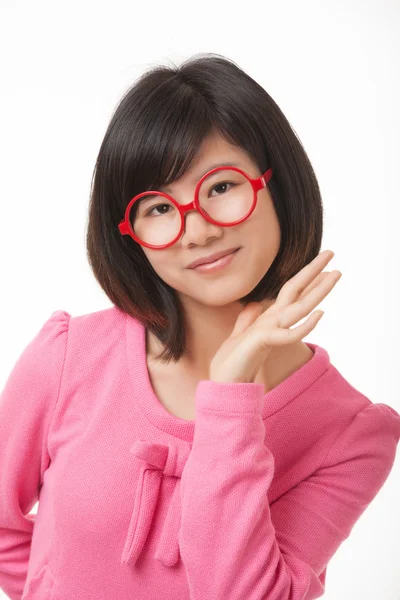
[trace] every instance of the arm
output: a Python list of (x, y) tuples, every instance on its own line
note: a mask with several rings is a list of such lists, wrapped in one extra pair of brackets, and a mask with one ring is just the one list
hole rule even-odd
[(392, 468), (400, 435), (400, 415), (384, 404), (372, 404), (360, 411), (331, 447), (318, 470), (278, 499), (269, 507), (267, 496), (274, 474), (274, 458), (265, 441), (265, 428), (261, 416), (263, 397), (263, 385), (251, 383), (219, 383), (203, 380), (198, 385), (196, 397), (197, 415), (193, 446), (181, 478), (182, 521), (179, 540), (181, 556), (186, 569), (192, 600), (312, 600), (323, 595), (326, 566), (340, 545), (349, 535), (353, 526), (381, 488)]
[(0, 588), (13, 600), (19, 600), (22, 595), (27, 573), (35, 515), (27, 514), (38, 500), (44, 474), (50, 462), (47, 446), (47, 434), (58, 396), (66, 349), (69, 314), (63, 311), (55, 311), (25, 348), (15, 364), (0, 395)]

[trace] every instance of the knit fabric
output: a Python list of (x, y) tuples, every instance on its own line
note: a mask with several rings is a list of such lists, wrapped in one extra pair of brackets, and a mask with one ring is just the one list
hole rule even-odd
[[(140, 322), (114, 307), (74, 317), (64, 310), (54, 311), (22, 352), (9, 376), (0, 397), (0, 588), (13, 600), (265, 600), (311, 600), (324, 594), (328, 563), (383, 485), (394, 464), (400, 433), (400, 416), (390, 405), (374, 403), (347, 382), (331, 362), (327, 350), (314, 343), (306, 342), (314, 353), (311, 359), (267, 394), (259, 383), (219, 383), (203, 379), (197, 384), (195, 400), (196, 420), (186, 421), (171, 414), (157, 398), (147, 369), (145, 329)], [(29, 512), (39, 500), (37, 515)]]

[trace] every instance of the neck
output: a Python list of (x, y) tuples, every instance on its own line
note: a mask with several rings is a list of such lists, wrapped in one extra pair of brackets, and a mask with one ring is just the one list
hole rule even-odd
[[(189, 371), (196, 374), (199, 379), (208, 379), (210, 363), (221, 345), (231, 333), (237, 318), (244, 306), (238, 303), (234, 303), (228, 306), (217, 307), (200, 305), (191, 306), (191, 310), (185, 310), (185, 323), (186, 341), (184, 354), (179, 360), (180, 365)], [(287, 345), (274, 347), (269, 354), (267, 360), (258, 373), (255, 382), (264, 384), (266, 392), (280, 382), (281, 374), (288, 364), (303, 360), (310, 352), (308, 348), (301, 340)], [(162, 350), (161, 343), (152, 333), (147, 331), (147, 353), (150, 360)], [(266, 308), (274, 302), (265, 300), (264, 304)]]

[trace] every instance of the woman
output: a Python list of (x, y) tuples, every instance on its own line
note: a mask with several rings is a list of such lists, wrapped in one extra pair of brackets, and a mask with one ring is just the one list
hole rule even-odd
[[(336, 285), (341, 271), (324, 271), (334, 252), (320, 252), (323, 210), (317, 179), (301, 143), (271, 96), (233, 62), (216, 54), (195, 57), (176, 68), (160, 66), (144, 74), (122, 98), (107, 129), (95, 167), (87, 236), (88, 259), (98, 282), (112, 302), (112, 308), (74, 317), (62, 309), (54, 312), (19, 357), (2, 393), (0, 409), (0, 587), (13, 599), (65, 600), (73, 598), (197, 600), (310, 600), (324, 595), (328, 563), (386, 480), (393, 465), (400, 436), (400, 415), (389, 405), (373, 403), (344, 379), (321, 346), (301, 340), (315, 328), (323, 311), (314, 310)], [(37, 517), (27, 514), (39, 499)]]

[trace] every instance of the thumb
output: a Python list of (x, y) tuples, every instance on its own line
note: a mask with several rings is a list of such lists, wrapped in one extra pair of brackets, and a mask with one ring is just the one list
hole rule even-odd
[(231, 335), (232, 336), (242, 333), (260, 316), (264, 309), (263, 305), (259, 302), (251, 302), (245, 306), (238, 316), (233, 329)]

